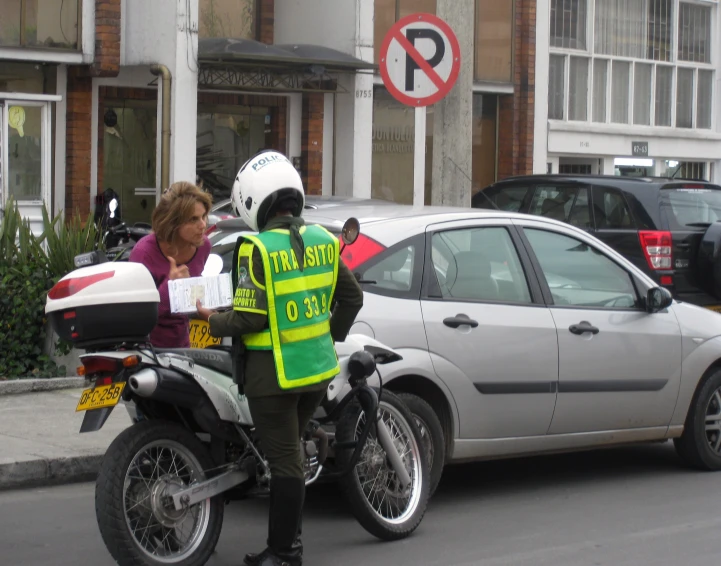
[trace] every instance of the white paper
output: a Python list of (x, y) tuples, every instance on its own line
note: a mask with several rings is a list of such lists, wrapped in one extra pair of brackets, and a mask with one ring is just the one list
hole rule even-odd
[(168, 282), (169, 295), (171, 312), (185, 314), (196, 312), (196, 300), (200, 299), (202, 306), (209, 309), (215, 309), (232, 306), (232, 299), (231, 278), (229, 272), (215, 276), (184, 278), (172, 280)]

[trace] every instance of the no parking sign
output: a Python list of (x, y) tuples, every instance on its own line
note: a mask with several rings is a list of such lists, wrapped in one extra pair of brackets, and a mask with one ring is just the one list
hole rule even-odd
[(409, 106), (420, 107), (434, 104), (444, 98), (453, 87), (458, 77), (461, 62), (460, 47), (456, 36), (448, 24), (433, 14), (418, 13), (407, 16), (398, 21), (389, 31), (383, 42), (380, 53), (380, 70), (384, 84), (391, 95), (399, 101)]

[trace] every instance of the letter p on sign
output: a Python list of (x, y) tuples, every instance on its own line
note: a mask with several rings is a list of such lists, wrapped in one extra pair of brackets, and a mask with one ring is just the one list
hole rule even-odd
[(443, 20), (431, 14), (420, 13), (407, 16), (398, 21), (390, 30), (384, 39), (380, 54), (380, 69), (384, 84), (394, 98), (407, 105), (417, 107), (427, 106), (438, 102), (450, 92), (458, 77), (461, 59), (459, 42), (451, 29)]

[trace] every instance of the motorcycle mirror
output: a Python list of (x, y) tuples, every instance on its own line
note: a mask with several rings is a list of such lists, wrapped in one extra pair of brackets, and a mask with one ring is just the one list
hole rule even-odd
[(352, 379), (357, 380), (363, 379), (372, 375), (376, 368), (375, 360), (371, 354), (364, 350), (353, 352), (350, 357), (348, 363), (348, 371)]
[(206, 276), (213, 276), (218, 275), (222, 272), (223, 266), (223, 260), (219, 255), (215, 254), (210, 254), (205, 264), (204, 269), (201, 275), (205, 277)]
[(347, 219), (342, 229), (342, 239), (345, 245), (350, 245), (354, 243), (357, 239), (360, 234), (360, 226), (359, 222), (356, 218), (352, 217)]
[(118, 207), (118, 203), (117, 199), (113, 198), (110, 202), (109, 204), (109, 208), (111, 212), (110, 217), (111, 218), (115, 218), (115, 211)]

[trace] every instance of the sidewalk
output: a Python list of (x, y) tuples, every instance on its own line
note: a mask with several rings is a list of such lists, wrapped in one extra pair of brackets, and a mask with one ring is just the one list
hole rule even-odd
[(20, 394), (0, 395), (0, 489), (88, 480), (95, 478), (102, 456), (113, 439), (123, 430), (131, 424), (125, 407), (121, 404), (116, 407), (101, 430), (97, 432), (80, 434), (79, 430), (85, 413), (74, 412), (83, 389), (66, 389), (54, 391)]

